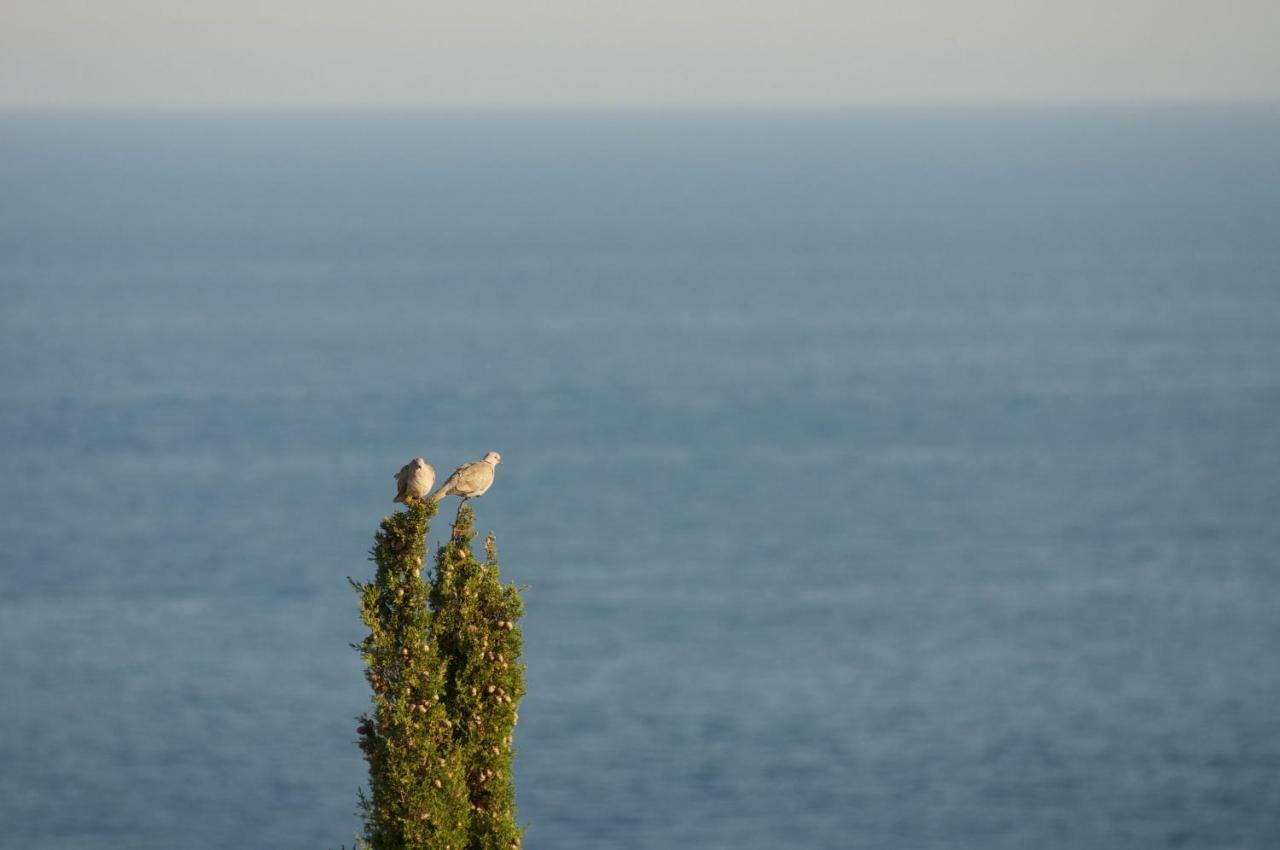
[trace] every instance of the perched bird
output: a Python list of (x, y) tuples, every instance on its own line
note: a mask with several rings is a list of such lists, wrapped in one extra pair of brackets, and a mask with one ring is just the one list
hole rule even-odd
[(407, 464), (394, 476), (397, 483), (397, 494), (393, 501), (400, 503), (410, 503), (422, 500), (430, 491), (435, 482), (436, 477), (434, 468), (419, 456)]
[(448, 495), (460, 495), (464, 501), (482, 495), (493, 485), (495, 474), (495, 467), (501, 460), (499, 453), (490, 451), (483, 459), (464, 464), (455, 470), (444, 483), (431, 497), (431, 502), (438, 502)]

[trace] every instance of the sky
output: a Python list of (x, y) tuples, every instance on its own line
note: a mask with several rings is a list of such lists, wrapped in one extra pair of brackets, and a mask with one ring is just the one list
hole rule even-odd
[(825, 107), (829, 106), (1252, 100), (1280, 99), (1280, 0), (955, 0), (921, 3), (904, 0), (631, 0), (471, 0), (442, 3), (423, 0), (0, 0), (0, 108), (256, 109)]

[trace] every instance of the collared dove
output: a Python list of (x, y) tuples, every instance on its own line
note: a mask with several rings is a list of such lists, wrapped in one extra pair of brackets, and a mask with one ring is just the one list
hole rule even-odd
[(397, 483), (397, 494), (393, 501), (400, 503), (409, 503), (422, 500), (430, 491), (435, 482), (436, 477), (434, 468), (419, 456), (407, 464), (394, 476)]
[(482, 495), (493, 485), (495, 474), (495, 467), (501, 460), (499, 453), (490, 451), (483, 459), (464, 464), (455, 470), (444, 483), (431, 497), (431, 502), (438, 502), (448, 495), (460, 495), (464, 501)]

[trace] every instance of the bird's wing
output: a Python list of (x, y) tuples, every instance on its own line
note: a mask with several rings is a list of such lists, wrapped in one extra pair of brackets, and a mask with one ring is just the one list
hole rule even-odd
[(481, 490), (490, 485), (493, 479), (493, 466), (481, 460), (466, 464), (458, 470), (458, 486), (468, 491)]
[(455, 470), (436, 491), (432, 494), (431, 499), (434, 502), (438, 502), (451, 493), (458, 482), (465, 465)]
[(412, 462), (402, 467), (400, 471), (394, 476), (393, 476), (397, 483), (397, 495), (402, 496), (404, 495), (408, 484), (412, 476), (414, 469)]

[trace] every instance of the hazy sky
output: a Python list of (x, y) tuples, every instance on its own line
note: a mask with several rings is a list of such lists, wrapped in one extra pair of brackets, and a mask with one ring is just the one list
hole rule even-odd
[(634, 0), (628, 3), (579, 0), (365, 0), (0, 0), (0, 107), (397, 107), (807, 105), (1241, 99), (1280, 98), (1280, 0), (952, 0), (924, 3), (907, 0), (790, 0), (783, 2), (712, 0)]

